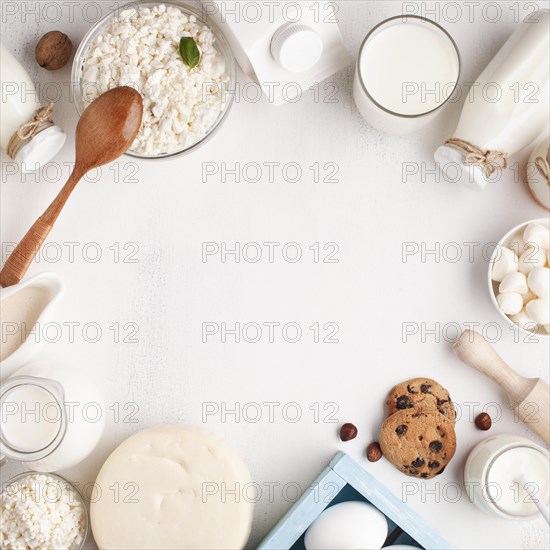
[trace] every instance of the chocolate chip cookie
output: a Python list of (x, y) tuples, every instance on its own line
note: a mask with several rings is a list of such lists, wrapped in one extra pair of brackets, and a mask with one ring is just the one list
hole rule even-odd
[(441, 473), (454, 455), (456, 450), (456, 438), (453, 423), (437, 412), (425, 412), (421, 410), (398, 410), (384, 421), (380, 433), (380, 446), (385, 457), (398, 469), (406, 475), (426, 479), (431, 478)]
[(397, 411), (406, 410), (410, 410), (437, 411), (445, 416), (449, 420), (453, 422), (456, 420), (456, 412), (448, 391), (436, 381), (428, 378), (415, 378), (401, 383), (393, 387), (388, 396), (386, 403), (386, 412), (389, 417)]

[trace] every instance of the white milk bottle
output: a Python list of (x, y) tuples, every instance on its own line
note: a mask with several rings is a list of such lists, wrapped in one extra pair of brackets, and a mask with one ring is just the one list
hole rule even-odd
[(0, 452), (3, 458), (23, 462), (27, 467), (36, 471), (47, 472), (57, 471), (71, 467), (85, 459), (93, 450), (99, 441), (103, 432), (105, 421), (105, 408), (98, 390), (79, 370), (67, 365), (57, 364), (36, 363), (22, 367), (11, 377), (3, 381), (0, 393), (1, 428), (0, 435)]
[(22, 172), (30, 172), (36, 170), (43, 164), (49, 161), (59, 152), (65, 141), (66, 135), (59, 127), (54, 125), (51, 118), (52, 114), (53, 104), (42, 107), (38, 98), (35, 87), (28, 73), (3, 44), (0, 44), (0, 79), (1, 91), (0, 114), (0, 146), (6, 151), (9, 156), (21, 164)]
[(498, 179), (501, 169), (508, 168), (508, 157), (526, 147), (540, 135), (548, 123), (550, 112), (549, 106), (550, 54), (550, 10), (541, 10), (532, 14), (521, 23), (472, 86), (464, 105), (458, 126), (452, 137), (435, 151), (435, 159), (447, 181), (460, 182), (474, 190), (483, 190), (488, 182)]

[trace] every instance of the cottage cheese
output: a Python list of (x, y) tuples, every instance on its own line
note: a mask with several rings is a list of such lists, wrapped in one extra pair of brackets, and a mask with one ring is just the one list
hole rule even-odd
[(86, 511), (83, 503), (72, 486), (60, 478), (45, 474), (30, 474), (4, 487), (0, 505), (1, 514), (0, 547), (6, 550), (29, 550), (38, 549), (75, 550), (82, 545), (86, 529)]
[[(97, 37), (85, 55), (82, 72), (82, 88), (85, 101), (91, 102), (103, 93), (114, 87), (128, 85), (134, 87), (141, 92), (144, 103), (143, 124), (130, 151), (149, 156), (168, 154), (186, 149), (204, 138), (217, 122), (225, 104), (224, 85), (228, 80), (224, 57), (215, 46), (215, 37), (211, 29), (175, 7), (159, 5), (152, 8), (127, 9), (114, 17), (104, 32)], [(190, 71), (179, 54), (179, 44), (181, 37), (193, 37), (201, 53), (200, 63)]]

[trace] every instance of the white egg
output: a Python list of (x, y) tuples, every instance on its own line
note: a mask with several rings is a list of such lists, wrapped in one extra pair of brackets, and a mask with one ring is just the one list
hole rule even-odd
[(334, 505), (326, 509), (308, 529), (304, 539), (305, 549), (310, 550), (354, 550), (358, 549), (371, 550), (377, 550), (381, 549), (388, 535), (388, 526), (386, 518), (380, 511), (370, 504), (359, 501), (351, 501)]
[(514, 292), (522, 295), (526, 294), (528, 291), (527, 279), (526, 275), (520, 272), (508, 273), (500, 283), (499, 288), (499, 292), (502, 293)]
[(533, 223), (528, 225), (525, 230), (523, 235), (523, 239), (528, 245), (544, 250), (548, 251), (550, 242), (550, 233), (549, 229), (544, 226), (540, 224)]
[(550, 297), (550, 269), (545, 267), (537, 267), (530, 271), (528, 275), (528, 282), (529, 288), (538, 298), (547, 299)]
[(518, 271), (518, 259), (514, 251), (505, 247), (498, 247), (495, 255), (495, 259), (493, 263), (491, 275), (493, 281), (501, 282), (507, 274)]
[(511, 293), (505, 293), (497, 295), (497, 302), (500, 308), (505, 314), (509, 315), (513, 315), (517, 314), (522, 310), (523, 306), (523, 297), (518, 293), (509, 292)]
[(540, 249), (529, 248), (522, 254), (520, 258), (518, 267), (520, 272), (527, 274), (533, 269), (537, 267), (542, 267), (546, 264), (547, 258), (546, 252)]
[(527, 331), (532, 332), (536, 332), (538, 328), (537, 323), (527, 315), (525, 308), (517, 314), (510, 317), (513, 322), (521, 328)]
[(534, 320), (537, 324), (541, 325), (545, 325), (550, 323), (550, 304), (547, 300), (537, 299), (538, 300), (533, 300), (528, 303), (525, 309), (528, 316)]

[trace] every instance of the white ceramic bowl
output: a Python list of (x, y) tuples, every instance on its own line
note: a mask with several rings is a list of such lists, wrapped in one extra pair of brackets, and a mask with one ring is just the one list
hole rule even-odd
[(80, 116), (88, 105), (83, 96), (82, 69), (88, 50), (99, 35), (103, 33), (115, 18), (126, 9), (145, 8), (150, 8), (160, 5), (175, 7), (187, 15), (196, 17), (197, 21), (209, 27), (214, 35), (216, 47), (224, 59), (228, 80), (221, 111), (216, 120), (205, 136), (197, 142), (181, 149), (165, 153), (149, 154), (139, 152), (129, 149), (125, 154), (142, 159), (172, 159), (190, 153), (205, 143), (215, 134), (227, 117), (233, 102), (234, 94), (230, 91), (235, 90), (237, 74), (236, 62), (229, 44), (220, 28), (214, 24), (211, 17), (207, 21), (200, 8), (190, 2), (183, 0), (165, 0), (163, 1), (155, 1), (131, 2), (117, 7), (110, 13), (94, 25), (83, 38), (74, 57), (71, 79), (74, 90), (74, 99), (78, 113)]
[[(40, 314), (33, 328), (41, 326), (50, 319), (51, 312), (61, 297), (64, 291), (62, 280), (56, 275), (52, 273), (41, 273), (33, 277), (25, 280), (20, 283), (9, 287), (0, 289), (0, 302), (24, 288), (33, 286), (45, 289), (48, 293), (48, 302)], [(0, 362), (0, 379), (4, 379), (10, 376), (19, 368), (27, 363), (36, 356), (43, 344), (43, 338), (39, 335), (38, 339), (31, 336), (24, 342), (10, 355)], [(2, 337), (4, 337), (4, 326), (2, 326)], [(3, 319), (2, 324), (9, 321)], [(31, 330), (29, 326), (27, 330)]]
[(512, 321), (500, 308), (496, 298), (498, 291), (499, 283), (492, 280), (492, 274), (493, 264), (499, 253), (501, 247), (508, 247), (514, 237), (522, 233), (529, 224), (535, 223), (543, 225), (546, 227), (550, 227), (550, 220), (548, 217), (529, 220), (517, 225), (507, 232), (499, 242), (492, 255), (489, 263), (488, 272), (488, 287), (491, 300), (499, 314), (511, 327), (514, 327), (522, 333), (526, 335), (535, 335), (548, 338), (548, 334), (542, 326), (536, 331), (529, 331), (521, 327)]

